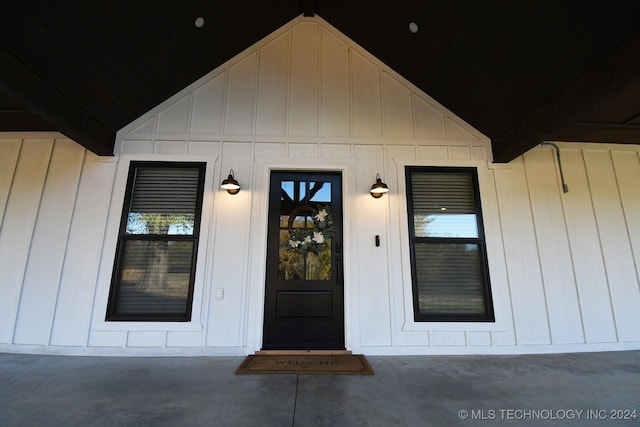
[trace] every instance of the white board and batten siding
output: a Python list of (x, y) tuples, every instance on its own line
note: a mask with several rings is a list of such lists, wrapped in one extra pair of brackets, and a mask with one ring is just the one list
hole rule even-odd
[[(148, 112), (118, 133), (115, 157), (100, 158), (59, 134), (0, 134), (0, 351), (66, 353), (70, 354), (239, 355), (252, 353), (261, 346), (265, 267), (269, 171), (280, 169), (341, 171), (343, 176), (346, 348), (367, 354), (485, 354), (640, 349), (640, 147), (629, 145), (559, 143), (568, 192), (563, 194), (554, 150), (549, 146), (537, 147), (506, 165), (492, 164), (489, 140), (321, 19), (299, 17)], [(128, 168), (131, 160), (206, 161), (206, 180), (192, 322), (105, 322), (105, 314)], [(415, 322), (413, 318), (404, 168), (409, 165), (478, 167), (496, 323)], [(217, 187), (232, 168), (243, 189), (232, 197)], [(372, 199), (367, 193), (378, 172), (392, 190), (381, 199)], [(381, 237), (380, 247), (374, 245), (375, 234)]]

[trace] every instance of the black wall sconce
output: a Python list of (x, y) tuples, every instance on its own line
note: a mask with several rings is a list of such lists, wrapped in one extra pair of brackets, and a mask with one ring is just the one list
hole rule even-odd
[(220, 186), (220, 188), (224, 189), (230, 194), (237, 194), (240, 190), (240, 186), (237, 180), (234, 179), (233, 172), (234, 174), (233, 169), (230, 169), (230, 172), (227, 178), (228, 179), (223, 180)]
[(380, 198), (383, 194), (388, 192), (389, 190), (387, 185), (381, 181), (381, 179), (379, 173), (377, 173), (376, 176), (376, 181), (372, 186), (370, 190), (370, 193), (372, 197), (376, 198)]

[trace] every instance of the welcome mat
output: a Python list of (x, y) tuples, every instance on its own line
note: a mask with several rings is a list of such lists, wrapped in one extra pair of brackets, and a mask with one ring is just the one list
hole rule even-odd
[(374, 372), (366, 359), (363, 355), (341, 354), (259, 354), (257, 355), (249, 355), (236, 370), (236, 374), (311, 374), (344, 375), (372, 375)]

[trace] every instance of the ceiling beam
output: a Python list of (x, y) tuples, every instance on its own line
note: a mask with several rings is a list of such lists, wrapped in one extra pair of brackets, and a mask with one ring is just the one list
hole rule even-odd
[[(535, 109), (504, 133), (492, 139), (494, 161), (499, 163), (508, 162), (546, 140), (556, 140), (555, 135), (559, 134), (562, 129), (580, 121), (580, 116), (596, 105), (605, 101), (640, 83), (640, 30), (613, 52), (556, 93), (551, 98)], [(592, 138), (591, 142), (602, 142)], [(632, 130), (626, 129), (627, 134)]]
[[(4, 49), (0, 48), (0, 93), (22, 107), (30, 113), (39, 117), (54, 128), (98, 155), (113, 155), (115, 132), (103, 124), (51, 82), (31, 69)], [(18, 122), (15, 129), (10, 129), (9, 123), (5, 123), (2, 130), (21, 130)]]
[(0, 110), (0, 131), (54, 131), (55, 128), (38, 117), (26, 111), (14, 111)]
[(549, 135), (548, 139), (571, 142), (594, 142), (632, 144), (640, 144), (640, 126), (632, 125), (600, 124), (602, 123), (582, 123), (578, 122), (568, 124)]

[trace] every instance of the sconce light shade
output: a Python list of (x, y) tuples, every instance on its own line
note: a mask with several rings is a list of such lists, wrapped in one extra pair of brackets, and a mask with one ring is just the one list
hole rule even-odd
[(230, 194), (237, 194), (240, 190), (240, 186), (237, 180), (235, 180), (233, 174), (233, 170), (231, 169), (227, 179), (223, 180), (221, 184), (220, 188), (224, 189)]
[(380, 198), (383, 194), (388, 192), (389, 190), (387, 185), (381, 181), (381, 179), (379, 174), (380, 173), (376, 174), (376, 181), (372, 186), (370, 190), (370, 193), (372, 197), (376, 198)]

